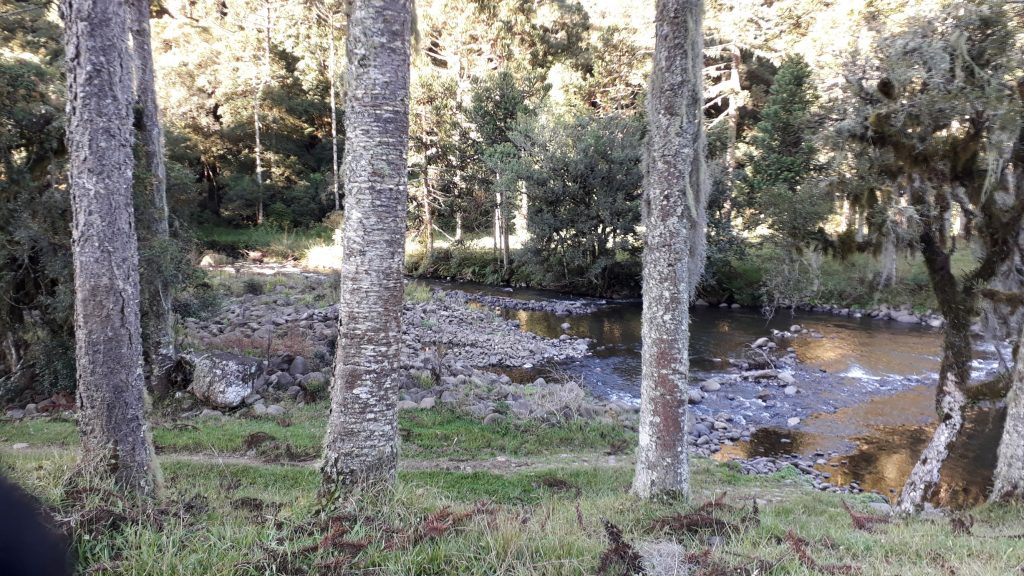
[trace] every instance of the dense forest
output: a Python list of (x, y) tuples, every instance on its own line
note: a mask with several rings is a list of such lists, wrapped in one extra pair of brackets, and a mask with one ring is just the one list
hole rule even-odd
[[(1021, 569), (1024, 481), (1024, 129), (1024, 4), (1005, 0), (0, 0), (0, 404), (7, 410), (0, 430), (0, 471), (40, 497), (84, 573), (563, 574), (953, 574), (977, 561), (982, 574)], [(880, 530), (891, 530), (893, 551), (864, 552)], [(836, 512), (848, 530), (815, 527), (813, 516)], [(859, 413), (824, 433), (814, 422)], [(883, 435), (901, 451), (864, 448)], [(175, 524), (168, 541), (159, 542), (161, 523)], [(211, 543), (226, 551), (200, 561)], [(188, 539), (197, 525), (209, 541)], [(182, 562), (158, 560), (178, 549)], [(928, 513), (949, 519), (939, 530)], [(193, 475), (203, 494), (185, 488)]]

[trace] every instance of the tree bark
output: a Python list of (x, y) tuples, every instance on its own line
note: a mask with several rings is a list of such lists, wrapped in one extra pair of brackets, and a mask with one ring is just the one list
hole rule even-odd
[(321, 469), (324, 493), (331, 493), (347, 485), (376, 481), (393, 482), (397, 464), (396, 407), (400, 373), (402, 277), (406, 215), (411, 12), (411, 0), (352, 0), (347, 42), (348, 84), (345, 116), (346, 134), (344, 164), (346, 224), (344, 228), (338, 343), (330, 414)]
[(262, 154), (260, 109), (264, 89), (270, 78), (270, 68), (271, 18), (271, 10), (268, 3), (265, 8), (265, 31), (261, 72), (254, 98), (253, 113), (255, 145), (255, 175), (257, 182), (257, 193), (258, 197), (256, 223), (262, 224), (264, 217), (264, 204)]
[(992, 502), (1015, 500), (1019, 501), (1024, 500), (1024, 322), (1022, 321), (1016, 345), (1016, 352), (1009, 393), (1007, 397), (1007, 411), (1005, 424), (998, 451), (997, 467), (994, 476), (994, 485), (990, 498)]
[(694, 252), (701, 252), (706, 192), (705, 147), (702, 123), (702, 0), (658, 0), (656, 11), (656, 41), (648, 107), (649, 131), (645, 145), (643, 222), (646, 230), (643, 258), (642, 362), (639, 444), (632, 491), (641, 498), (688, 494), (689, 480), (686, 441), (689, 317), (688, 305), (701, 269)]
[[(169, 232), (163, 133), (160, 122), (151, 45), (149, 0), (131, 0), (131, 31), (134, 56), (135, 104), (140, 120), (139, 131), (147, 173), (149, 179), (136, 206), (140, 245), (148, 244), (152, 250), (161, 251), (168, 250)], [(143, 345), (147, 387), (157, 395), (166, 394), (170, 387), (169, 375), (177, 357), (175, 346), (171, 288), (163, 271), (155, 271), (146, 277), (141, 287), (142, 301), (148, 304), (141, 309)]]
[(334, 199), (334, 211), (340, 211), (339, 168), (337, 138), (337, 126), (336, 83), (337, 79), (336, 68), (336, 60), (334, 12), (333, 8), (328, 8), (329, 46), (329, 58), (331, 125), (332, 153), (332, 188)]
[(65, 0), (63, 7), (68, 88), (67, 125), (72, 211), (72, 240), (75, 281), (75, 315), (77, 391), (80, 412), (79, 423), (83, 446), (82, 466), (92, 472), (111, 477), (126, 491), (140, 495), (154, 495), (159, 485), (159, 474), (144, 414), (144, 385), (139, 304), (138, 258), (132, 194), (133, 152), (131, 64), (128, 23), (128, 7), (123, 0)]

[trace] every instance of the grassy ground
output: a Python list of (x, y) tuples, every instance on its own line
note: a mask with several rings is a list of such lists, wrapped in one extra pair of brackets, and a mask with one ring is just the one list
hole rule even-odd
[[(1019, 575), (1024, 559), (1024, 508), (988, 506), (972, 511), (973, 527), (968, 535), (944, 518), (920, 518), (875, 524), (872, 530), (857, 529), (842, 504), (843, 499), (861, 514), (869, 514), (868, 498), (816, 493), (793, 469), (768, 477), (742, 477), (733, 467), (701, 459), (693, 461), (692, 501), (641, 503), (627, 494), (633, 467), (628, 455), (606, 456), (636, 439), (614, 429), (576, 424), (547, 428), (509, 425), (492, 428), (445, 412), (407, 411), (401, 416), (403, 469), (393, 489), (358, 493), (322, 506), (317, 498), (318, 478), (315, 466), (262, 462), (245, 448), (246, 437), (261, 431), (300, 450), (317, 450), (324, 418), (322, 405), (294, 410), (289, 421), (225, 419), (188, 421), (197, 428), (164, 422), (153, 430), (165, 478), (165, 492), (158, 503), (142, 514), (74, 474), (76, 434), (72, 422), (47, 420), (0, 424), (0, 467), (51, 505), (61, 518), (74, 522), (80, 564), (92, 574), (392, 574), (403, 575), (456, 574), (629, 574), (629, 548), (658, 551), (664, 565), (671, 554), (686, 554), (697, 567), (690, 574), (724, 574)], [(610, 552), (604, 519), (621, 529), (625, 543)], [(476, 466), (507, 459), (532, 463), (525, 469)], [(724, 492), (720, 505), (698, 506)], [(239, 459), (218, 459), (212, 454), (235, 454)], [(28, 449), (11, 449), (23, 441)]]

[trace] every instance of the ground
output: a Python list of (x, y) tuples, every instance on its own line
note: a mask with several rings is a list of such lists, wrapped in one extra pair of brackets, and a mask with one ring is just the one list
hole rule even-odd
[[(982, 506), (967, 516), (932, 516), (872, 523), (877, 512), (869, 497), (818, 493), (792, 468), (770, 476), (743, 476), (735, 467), (695, 458), (691, 500), (643, 504), (629, 495), (634, 437), (623, 429), (595, 423), (573, 422), (544, 426), (505, 423), (491, 427), (444, 410), (402, 412), (402, 468), (394, 488), (334, 499), (323, 509), (317, 497), (318, 476), (313, 459), (323, 434), (325, 403), (292, 409), (287, 419), (207, 418), (184, 422), (156, 418), (153, 431), (165, 479), (165, 491), (149, 512), (140, 515), (73, 473), (78, 441), (73, 422), (59, 417), (0, 423), (0, 467), (43, 499), (76, 535), (81, 567), (88, 574), (168, 575), (173, 574), (630, 574), (630, 547), (646, 555), (650, 574), (679, 574), (666, 566), (674, 556), (693, 562), (692, 574), (825, 574), (981, 576), (1024, 574), (1024, 507)], [(605, 520), (622, 530), (625, 544), (610, 549)], [(696, 508), (724, 493), (719, 503)], [(852, 517), (844, 508), (844, 501), (858, 514)]]

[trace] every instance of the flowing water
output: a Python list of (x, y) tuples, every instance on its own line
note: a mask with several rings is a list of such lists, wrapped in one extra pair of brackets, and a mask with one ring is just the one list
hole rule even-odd
[[(770, 333), (770, 329), (787, 330), (794, 323), (821, 333), (821, 338), (798, 337), (790, 342), (802, 364), (797, 383), (811, 392), (786, 408), (810, 413), (795, 430), (778, 423), (788, 414), (772, 414), (756, 405), (753, 409), (736, 401), (722, 411), (742, 413), (752, 423), (764, 425), (746, 442), (723, 446), (716, 459), (797, 454), (812, 456), (836, 484), (858, 483), (862, 488), (893, 496), (898, 492), (928, 440), (935, 423), (934, 394), (940, 357), (941, 331), (923, 326), (819, 314), (780, 313), (770, 320), (753, 311), (697, 307), (692, 313), (690, 350), (692, 379), (697, 382), (729, 368), (728, 359), (739, 355), (749, 343)], [(569, 335), (593, 339), (594, 356), (564, 368), (579, 375), (595, 394), (638, 401), (640, 372), (640, 302), (628, 302), (602, 307), (589, 314), (566, 317), (544, 312), (501, 309), (501, 315), (518, 321), (523, 329), (550, 337), (561, 335), (563, 323), (570, 323)], [(961, 506), (981, 502), (989, 489), (1005, 410), (999, 406), (972, 409), (963, 435), (954, 447), (943, 472), (943, 482), (933, 500), (940, 505)], [(541, 291), (505, 290), (473, 285), (444, 285), (466, 291), (529, 299), (566, 298)], [(980, 346), (976, 352), (975, 375), (981, 377), (992, 372), (997, 364), (993, 347)], [(696, 410), (720, 410), (720, 405), (696, 406)]]

